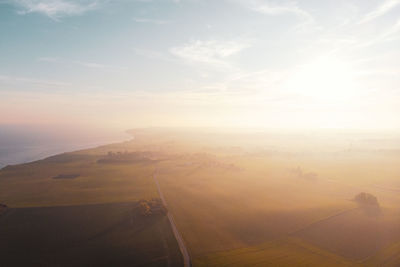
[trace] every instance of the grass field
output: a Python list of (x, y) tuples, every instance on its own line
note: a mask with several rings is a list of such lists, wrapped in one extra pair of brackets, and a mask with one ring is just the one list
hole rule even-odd
[[(5, 215), (18, 221), (32, 210), (68, 208), (73, 205), (93, 206), (88, 204), (121, 205), (116, 203), (133, 203), (141, 199), (151, 199), (159, 196), (152, 176), (156, 170), (160, 187), (193, 259), (194, 266), (269, 266), (344, 266), (348, 265), (395, 266), (400, 262), (400, 211), (398, 207), (400, 200), (399, 189), (400, 159), (391, 153), (365, 149), (350, 151), (334, 142), (318, 143), (306, 138), (303, 143), (294, 138), (269, 135), (238, 135), (187, 133), (151, 129), (139, 131), (132, 141), (59, 155), (35, 162), (0, 169), (0, 203), (5, 203), (13, 211)], [(357, 210), (357, 205), (352, 199), (361, 192), (368, 192), (377, 197), (383, 213), (378, 217), (370, 217)], [(138, 236), (138, 240), (149, 238), (154, 243), (142, 243), (144, 251), (152, 251), (151, 246), (162, 248), (162, 235), (152, 228)], [(104, 228), (114, 224), (111, 220), (120, 220), (122, 213), (115, 214), (109, 208), (103, 215), (95, 214), (94, 218), (106, 218)], [(144, 253), (144, 260), (162, 258), (160, 250)], [(121, 242), (123, 234), (119, 238), (100, 242), (99, 251), (109, 242)], [(63, 224), (49, 215), (48, 226)], [(95, 223), (83, 220), (75, 223), (76, 227)], [(74, 177), (70, 179), (54, 179), (54, 177)], [(85, 232), (89, 237), (95, 227)], [(91, 243), (84, 241), (95, 251)]]
[[(352, 203), (348, 201), (333, 203), (323, 197), (317, 206), (312, 200), (302, 202), (296, 200), (302, 197), (294, 193), (289, 196), (274, 194), (283, 191), (271, 182), (259, 180), (257, 176), (253, 177), (248, 172), (236, 173), (214, 170), (203, 170), (194, 172), (186, 171), (177, 172), (174, 167), (172, 172), (159, 172), (160, 181), (171, 210), (175, 215), (178, 223), (194, 255), (198, 255), (214, 251), (244, 247), (281, 237), (304, 227), (313, 222), (353, 207)], [(227, 177), (220, 180), (219, 177)]]
[(362, 265), (345, 259), (332, 253), (328, 252), (297, 239), (290, 238), (264, 243), (260, 245), (216, 253), (194, 259), (194, 266), (278, 266), (324, 266), (328, 267), (335, 266), (362, 266)]
[(384, 247), (400, 239), (400, 229), (398, 224), (400, 217), (395, 218), (391, 217), (390, 211), (385, 211), (385, 216), (372, 217), (365, 214), (362, 210), (356, 209), (323, 221), (316, 223), (295, 234), (304, 240), (334, 253), (350, 259), (361, 261), (366, 259)]
[[(131, 162), (127, 164), (102, 164), (98, 162), (109, 151), (110, 146), (57, 155), (40, 161), (3, 168), (0, 172), (0, 201), (10, 207), (0, 218), (0, 250), (1, 266), (182, 266), (182, 257), (166, 216), (162, 215), (151, 216), (150, 218), (134, 215), (133, 208), (137, 200), (159, 198), (152, 176), (155, 166), (144, 162)], [(53, 177), (73, 177), (73, 179), (57, 179)]]
[(400, 266), (400, 242), (396, 242), (398, 243), (391, 244), (391, 245), (384, 248), (370, 258), (363, 263), (367, 266), (384, 266), (393, 267)]
[[(154, 166), (147, 164), (98, 164), (97, 161), (100, 157), (91, 155), (71, 153), (73, 154), (63, 154), (39, 161), (15, 166), (7, 167), (0, 171), (0, 200), (12, 207), (58, 206), (63, 205), (75, 205), (120, 202), (136, 201), (140, 199), (150, 199), (157, 196), (157, 192), (151, 176), (154, 170)], [(56, 176), (70, 173), (75, 174), (79, 174), (79, 177), (72, 179), (52, 179)], [(3, 188), (8, 190), (1, 190)]]
[(1, 266), (178, 266), (182, 264), (180, 252), (166, 216), (160, 215), (145, 217), (136, 215), (134, 203), (107, 204), (37, 208), (17, 208), (11, 209), (4, 215), (0, 217), (0, 244)]

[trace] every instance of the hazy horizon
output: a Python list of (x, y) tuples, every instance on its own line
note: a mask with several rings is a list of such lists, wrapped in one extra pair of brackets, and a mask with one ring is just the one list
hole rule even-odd
[[(351, 148), (366, 151), (386, 150), (395, 151), (400, 150), (400, 139), (398, 131), (385, 130), (347, 129), (280, 129), (243, 127), (239, 128), (225, 127), (150, 127), (128, 128), (124, 130), (116, 129), (107, 129), (73, 125), (63, 126), (28, 124), (0, 124), (0, 168), (10, 164), (18, 164), (37, 160), (61, 153), (96, 147), (102, 145), (127, 141), (135, 137), (135, 132), (147, 131), (154, 132), (176, 133), (184, 138), (195, 135), (214, 136), (213, 142), (221, 141), (225, 138), (237, 138), (238, 141), (247, 138), (251, 140), (261, 148), (268, 143), (276, 148), (282, 149), (283, 140), (287, 150), (294, 150), (300, 144), (308, 149), (313, 143), (328, 148), (345, 149)], [(315, 153), (320, 152), (317, 147), (313, 150), (303, 149), (303, 153)], [(272, 138), (269, 142), (256, 143), (267, 137)]]

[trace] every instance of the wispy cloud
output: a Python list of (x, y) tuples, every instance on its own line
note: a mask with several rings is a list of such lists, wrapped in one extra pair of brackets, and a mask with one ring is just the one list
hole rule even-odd
[(305, 31), (306, 27), (314, 23), (314, 19), (312, 15), (297, 4), (297, 2), (291, 1), (271, 1), (249, 0), (230, 0), (238, 3), (242, 5), (246, 8), (262, 14), (273, 16), (278, 16), (283, 15), (290, 14), (297, 17), (302, 21), (296, 26), (297, 31), (302, 32), (300, 31)]
[(150, 18), (133, 18), (134, 21), (140, 23), (146, 23), (160, 25), (167, 24), (171, 22), (168, 20), (148, 19)]
[(56, 57), (41, 57), (37, 59), (37, 60), (41, 62), (53, 63), (68, 64), (73, 64), (88, 68), (109, 71), (120, 71), (128, 69), (125, 67), (111, 65), (103, 64), (92, 62), (81, 61), (75, 60), (68, 60)]
[(359, 24), (366, 23), (378, 18), (384, 15), (389, 12), (393, 9), (400, 4), (400, 0), (387, 0), (384, 2), (374, 10), (364, 16), (359, 22)]
[(176, 58), (172, 56), (168, 53), (144, 48), (141, 48), (133, 47), (133, 50), (135, 54), (141, 56), (154, 60), (159, 60), (171, 62), (177, 62)]
[(273, 4), (266, 2), (268, 3), (261, 3), (253, 4), (250, 8), (258, 12), (270, 15), (280, 15), (289, 13), (301, 17), (308, 19), (312, 18), (311, 17), (309, 13), (297, 6), (297, 4), (293, 2), (287, 3)]
[(124, 67), (102, 64), (90, 62), (74, 61), (71, 62), (82, 66), (88, 68), (105, 70), (112, 71), (120, 71), (125, 70), (128, 68)]
[(81, 15), (85, 13), (98, 7), (99, 3), (99, 0), (13, 0), (14, 4), (15, 4), (21, 9), (17, 12), (22, 15), (32, 13), (37, 13), (45, 15), (55, 20), (58, 20), (63, 17), (73, 16), (77, 15)]
[(0, 83), (7, 84), (26, 84), (44, 86), (48, 86), (52, 87), (57, 86), (57, 87), (61, 86), (62, 87), (72, 85), (69, 83), (58, 81), (37, 79), (25, 77), (18, 77), (12, 76), (0, 75)]
[(177, 57), (185, 61), (195, 63), (202, 63), (218, 65), (229, 65), (226, 61), (227, 58), (233, 55), (238, 53), (249, 46), (249, 42), (235, 41), (224, 41), (210, 40), (206, 41), (198, 40), (193, 40), (183, 45), (171, 48), (170, 52)]
[(239, 3), (247, 8), (257, 12), (269, 15), (275, 15), (292, 14), (303, 18), (308, 20), (312, 20), (312, 17), (310, 13), (299, 7), (297, 3), (292, 1), (290, 2), (286, 1), (274, 2), (270, 1), (246, 0), (231, 0)]
[(367, 47), (379, 44), (385, 42), (400, 38), (399, 34), (400, 30), (400, 19), (399, 19), (390, 27), (381, 31), (383, 32), (365, 41), (360, 41), (354, 44), (355, 49), (356, 48)]

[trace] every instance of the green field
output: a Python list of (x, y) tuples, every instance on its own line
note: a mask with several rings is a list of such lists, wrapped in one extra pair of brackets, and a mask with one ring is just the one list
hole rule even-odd
[[(0, 190), (0, 199), (10, 207), (25, 207), (48, 206), (75, 205), (105, 203), (136, 201), (140, 199), (150, 199), (157, 196), (157, 191), (152, 179), (152, 174), (154, 171), (154, 166), (149, 164), (98, 164), (97, 160), (103, 156), (96, 156), (85, 154), (69, 153), (48, 158), (40, 161), (14, 166), (6, 167), (0, 171), (0, 187), (8, 190)], [(59, 174), (79, 174), (79, 177), (72, 179), (53, 179)]]
[(155, 166), (146, 162), (131, 162), (127, 164), (104, 164), (98, 162), (105, 157), (108, 147), (62, 154), (31, 163), (5, 167), (0, 172), (0, 203), (6, 203), (9, 208), (0, 218), (0, 250), (1, 266), (182, 266), (182, 257), (166, 215), (153, 215), (149, 217), (137, 216), (135, 210), (137, 200), (159, 198), (152, 176)]
[[(43, 259), (48, 265), (60, 260), (77, 258), (90, 261), (97, 252), (103, 255), (101, 262), (124, 266), (138, 263), (175, 266), (182, 264), (180, 252), (165, 216), (146, 218), (136, 217), (132, 222), (132, 205), (142, 199), (148, 200), (159, 197), (153, 177), (155, 172), (169, 210), (187, 246), (195, 266), (398, 266), (400, 262), (400, 213), (398, 207), (400, 201), (398, 175), (400, 171), (400, 160), (390, 154), (347, 152), (339, 152), (341, 147), (315, 149), (312, 144), (305, 148), (303, 144), (293, 140), (269, 139), (259, 136), (186, 133), (152, 129), (139, 131), (132, 141), (59, 155), (35, 162), (7, 167), (0, 171), (0, 202), (11, 208), (0, 218), (1, 256), (14, 261), (20, 251), (32, 251), (27, 258), (35, 262)], [(352, 199), (361, 192), (368, 192), (377, 197), (382, 213), (375, 217), (363, 213)], [(65, 260), (72, 265), (79, 263)]]
[(148, 217), (138, 216), (135, 212), (135, 203), (122, 203), (120, 204), (105, 204), (74, 206), (34, 208), (13, 208), (8, 210), (6, 214), (0, 217), (0, 242), (1, 266), (178, 266), (182, 264), (181, 255), (173, 235), (168, 221), (164, 215), (160, 215)]
[(273, 241), (256, 246), (222, 252), (207, 255), (207, 256), (196, 258), (194, 264), (196, 266), (289, 266), (325, 266), (329, 267), (336, 266), (362, 266), (362, 265), (345, 259), (332, 253), (323, 250), (297, 239), (291, 238), (281, 240)]
[(365, 265), (368, 266), (388, 266), (392, 267), (399, 266), (400, 264), (400, 241), (389, 246), (388, 246), (381, 250), (377, 253), (367, 260), (365, 261)]

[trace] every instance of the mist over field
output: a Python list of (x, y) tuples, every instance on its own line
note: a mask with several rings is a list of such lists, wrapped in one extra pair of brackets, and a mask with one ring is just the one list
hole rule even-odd
[[(388, 266), (396, 266), (399, 261), (400, 224), (399, 139), (394, 133), (357, 131), (312, 131), (308, 132), (246, 129), (175, 128), (142, 128), (127, 131), (135, 138), (122, 142), (53, 156), (26, 164), (7, 166), (0, 171), (0, 200), (5, 203), (0, 220), (6, 242), (0, 242), (1, 251), (7, 251), (5, 260), (11, 266), (28, 264), (30, 259), (39, 262), (70, 265), (69, 257), (78, 257), (80, 263), (117, 264), (127, 265), (141, 263), (148, 265), (155, 260), (157, 265), (214, 266), (226, 265), (245, 266), (256, 264), (292, 266), (301, 263), (307, 266), (380, 266), (383, 262)], [(45, 250), (54, 245), (54, 254), (43, 254), (41, 246), (35, 246), (34, 240), (42, 240)], [(14, 258), (21, 248), (31, 252), (25, 260)], [(48, 230), (65, 232), (65, 236), (48, 235)], [(78, 251), (68, 244), (80, 243)], [(24, 225), (22, 217), (32, 222), (29, 226)], [(94, 261), (98, 251), (103, 251), (101, 257)], [(148, 242), (142, 247), (139, 242)], [(74, 229), (80, 229), (79, 236)]]

